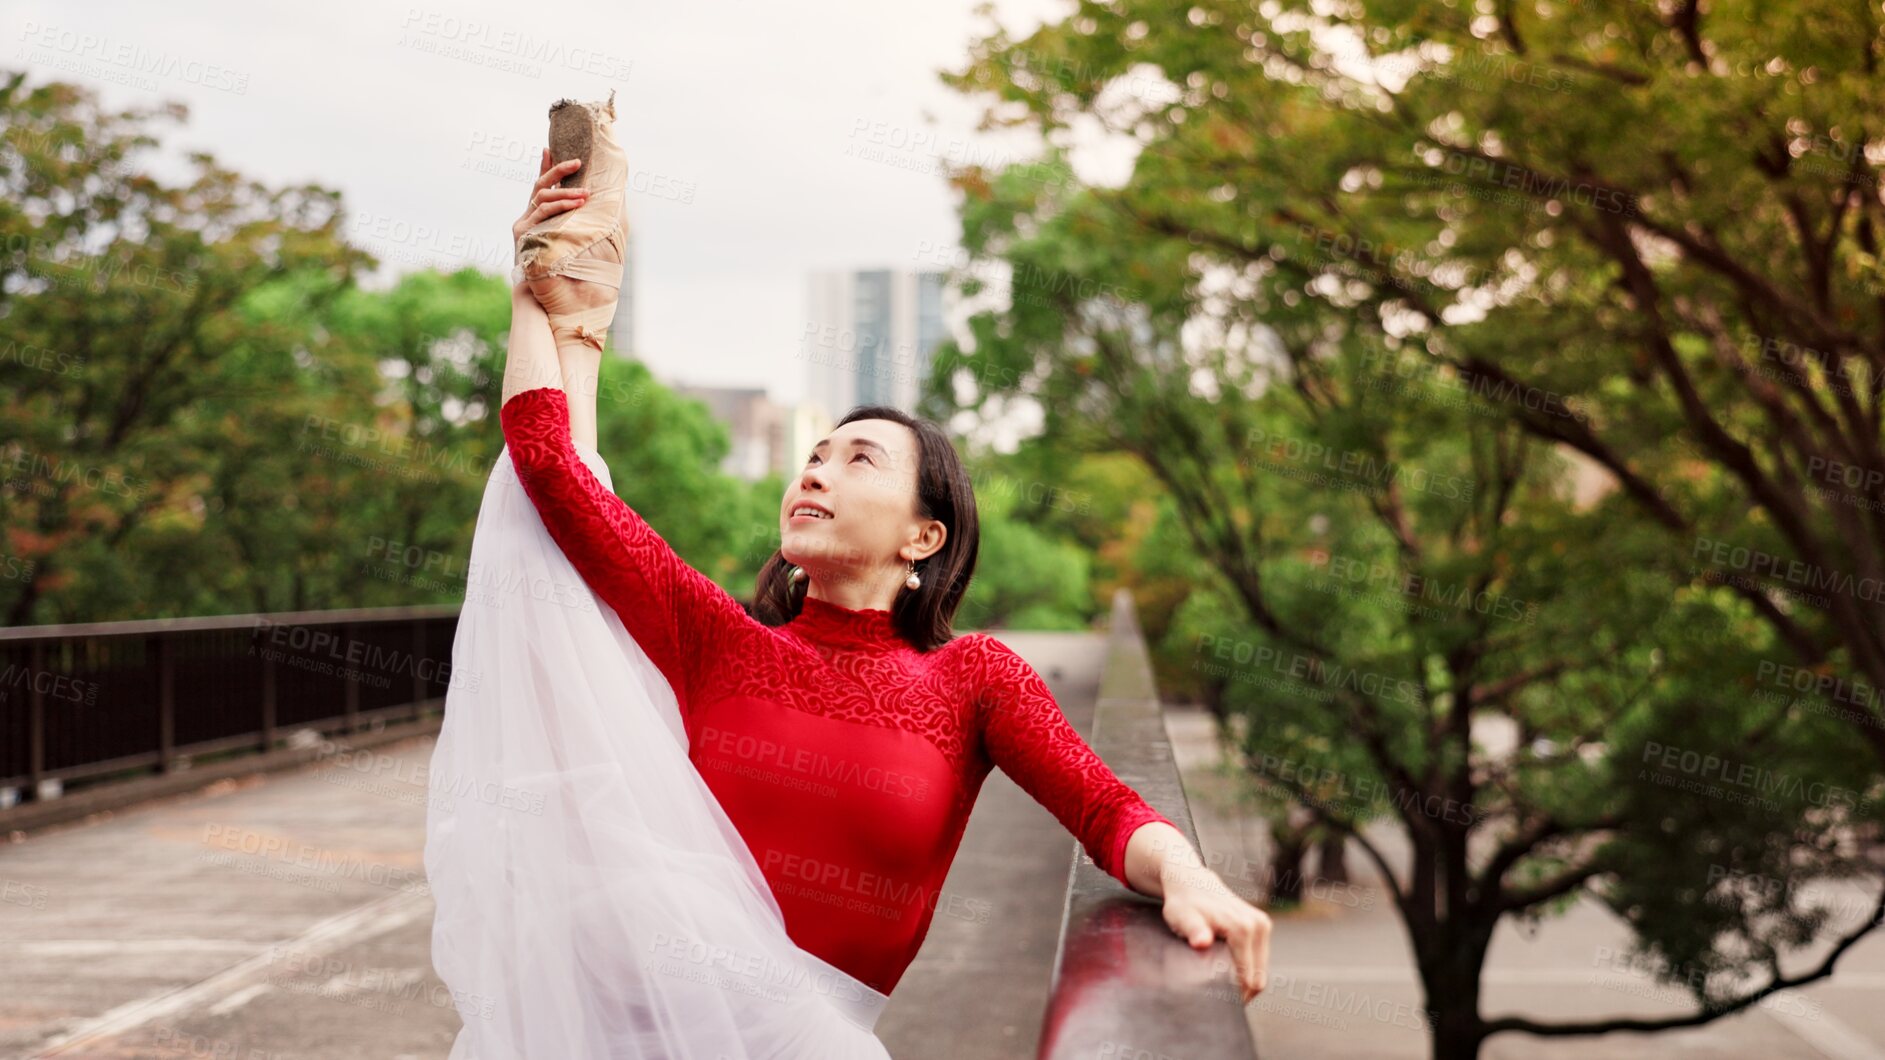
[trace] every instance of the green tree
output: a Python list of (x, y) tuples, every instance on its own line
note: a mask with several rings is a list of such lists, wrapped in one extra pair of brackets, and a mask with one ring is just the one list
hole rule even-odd
[(1885, 756), (1885, 494), (1885, 300), (1880, 300), (1879, 59), (1885, 40), (1876, 8), (1838, 3), (1461, 3), (1140, 3), (1088, 4), (1023, 40), (992, 32), (953, 83), (1000, 98), (989, 119), (1055, 134), (1082, 124), (1121, 133), (1141, 148), (1128, 182), (1106, 192), (1107, 221), (1163, 242), (1166, 266), (1209, 260), (1222, 282), (1244, 288), (1224, 309), (1227, 330), (1270, 316), (1373, 317), (1434, 366), (1442, 385), (1499, 410), (1532, 435), (1576, 450), (1657, 524), (1701, 579), (1725, 585), (1774, 627), (1787, 664), (1816, 671), (1846, 695), (1854, 736)]
[(1006, 628), (1040, 630), (1083, 630), (1089, 628), (1096, 612), (1090, 585), (1090, 553), (1024, 516), (1048, 505), (1076, 506), (1071, 496), (1057, 493), (1040, 480), (1023, 477), (990, 460), (982, 473), (974, 474), (980, 533), (977, 568), (959, 609), (956, 623), (970, 629)]
[[(200, 531), (221, 498), (206, 487), (218, 476), (246, 502), (238, 482), (286, 484), (285, 428), (331, 409), (370, 386), (372, 365), (351, 350), (322, 344), (315, 321), (370, 259), (341, 240), (339, 196), (315, 185), (270, 190), (193, 153), (194, 177), (184, 186), (168, 187), (138, 169), (138, 156), (157, 142), (145, 126), (154, 118), (184, 119), (183, 105), (103, 114), (89, 91), (57, 81), (28, 89), (23, 73), (8, 73), (0, 90), (0, 231), (0, 315), (5, 331), (0, 367), (5, 548), (21, 575), (0, 582), (0, 612), (8, 623), (184, 613), (236, 590), (227, 552), (206, 547)], [(301, 520), (273, 504), (248, 510), (259, 541)]]
[[(1262, 313), (1217, 290), (1187, 248), (1175, 247), (1117, 214), (1110, 195), (1082, 190), (1052, 151), (1039, 163), (964, 176), (963, 246), (1010, 272), (1008, 304), (971, 318), (971, 341), (938, 352), (936, 393), (1038, 401), (1049, 433), (1065, 445), (1133, 453), (1155, 476), (1210, 577), (1174, 620), (1197, 667), (1218, 680), (1227, 711), (1242, 722), (1243, 759), (1271, 791), (1353, 841), (1376, 864), (1407, 930), (1427, 996), (1436, 1056), (1471, 1057), (1493, 1032), (1561, 1028), (1480, 1013), (1480, 971), (1495, 928), (1505, 919), (1547, 916), (1597, 883), (1647, 946), (1673, 958), (1705, 939), (1721, 977), (1697, 985), (1703, 1022), (1829, 971), (1830, 965), (1754, 983), (1743, 973), (1768, 967), (1732, 943), (1774, 955), (1800, 944), (1798, 929), (1749, 906), (1724, 903), (1706, 930), (1647, 914), (1627, 873), (1660, 856), (1662, 878), (1689, 879), (1693, 891), (1729, 858), (1750, 858), (1789, 883), (1863, 873), (1865, 860), (1849, 852), (1799, 864), (1760, 856), (1750, 837), (1800, 835), (1831, 851), (1843, 835), (1871, 836), (1880, 813), (1867, 756), (1825, 738), (1825, 727), (1715, 706), (1724, 651), (1752, 666), (1770, 635), (1726, 589), (1690, 585), (1685, 566), (1624, 502), (1580, 507), (1561, 450), (1459, 396), (1389, 328), (1365, 314), (1342, 319), (1305, 305)], [(1685, 721), (1707, 708), (1717, 722), (1709, 741), (1768, 740), (1789, 771), (1857, 795), (1831, 806), (1799, 790), (1751, 818), (1685, 805), (1693, 850), (1670, 855), (1667, 771), (1634, 768), (1652, 747), (1694, 748)], [(1412, 860), (1396, 866), (1375, 838), (1382, 827), (1401, 833)], [(1605, 1021), (1611, 1026), (1651, 1030), (1655, 1021)], [(1242, 313), (1248, 328), (1210, 327)]]
[[(88, 89), (56, 82), (28, 88), (23, 74), (9, 74), (0, 95), (0, 230), (7, 251), (0, 258), (0, 471), (0, 611), (8, 625), (459, 601), (479, 499), (502, 440), (495, 413), (509, 316), (506, 279), (471, 270), (409, 273), (385, 291), (363, 291), (355, 281), (377, 261), (343, 239), (344, 210), (338, 193), (315, 186), (271, 190), (195, 153), (193, 179), (173, 188), (143, 170), (144, 154), (159, 144), (155, 120), (186, 121), (184, 105), (104, 114)], [(750, 593), (753, 566), (738, 557), (756, 526), (776, 536), (775, 504), (717, 470), (729, 443), (704, 406), (659, 386), (641, 363), (609, 358), (598, 397), (600, 438), (618, 489), (688, 559), (737, 593)]]
[[(1061, 236), (1003, 248), (1029, 304), (1087, 283), (1082, 315), (1142, 306), (1152, 320), (1189, 296), (1192, 322), (1232, 354), (1284, 361), (1307, 399), (1361, 393), (1480, 410), (1587, 462), (1616, 497), (1599, 510), (1655, 533), (1566, 573), (1554, 598), (1621, 569), (1653, 571), (1668, 608), (1648, 639), (1615, 636), (1618, 646), (1647, 644), (1658, 706), (1593, 753), (1635, 745), (1637, 769), (1611, 763), (1626, 797), (1611, 810), (1620, 825), (1697, 837), (1713, 850), (1709, 874), (1645, 847), (1612, 846), (1604, 894), (1699, 1000), (1695, 1013), (1667, 1020), (1492, 1021), (1435, 1029), (1445, 1043), (1508, 1030), (1579, 1035), (1701, 1023), (1831, 964), (1783, 976), (1777, 952), (1825, 927), (1787, 872), (1840, 873), (1777, 817), (1669, 795), (1650, 752), (1674, 744), (1709, 761), (1755, 754), (1753, 772), (1859, 793), (1850, 833), (1810, 831), (1866, 849), (1876, 844), (1877, 759), (1885, 754), (1885, 645), (1881, 339), (1876, 121), (1879, 12), (1838, 4), (1400, 3), (1239, 5), (1088, 2), (1023, 39), (990, 32), (951, 84), (996, 96), (985, 124), (1030, 127), (1057, 144), (1072, 130), (1110, 131), (1138, 153), (1123, 184), (1086, 190), (1054, 165), (961, 172), (965, 243), (1015, 230)], [(947, 368), (1010, 390), (1032, 370), (1029, 345), (1058, 341), (1058, 322), (1010, 313), (977, 329), (972, 354)], [(1262, 634), (1262, 567), (1212, 504), (1186, 514)], [(1163, 359), (1171, 377), (1225, 378), (1173, 346)], [(1348, 373), (1325, 388), (1331, 351), (1361, 332)], [(1050, 409), (1078, 400), (1049, 377), (1040, 388)], [(1232, 439), (1203, 434), (1204, 451), (1248, 456)], [(1162, 479), (1186, 484), (1200, 447)], [(1744, 878), (1764, 881), (1768, 907), (1750, 899)], [(1556, 732), (1537, 747), (1587, 746)], [(1748, 878), (1726, 865), (1773, 860)], [(1869, 768), (1851, 762), (1853, 746), (1870, 748)]]
[(598, 449), (609, 463), (616, 493), (631, 504), (680, 555), (738, 598), (750, 600), (761, 561), (778, 547), (778, 509), (784, 489), (775, 477), (750, 485), (718, 470), (732, 446), (726, 426), (714, 419), (704, 402), (678, 395), (656, 381), (642, 361), (605, 357), (598, 398)]

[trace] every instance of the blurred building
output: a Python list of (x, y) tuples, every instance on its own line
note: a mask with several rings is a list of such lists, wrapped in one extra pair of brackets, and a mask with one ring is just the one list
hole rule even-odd
[(856, 404), (885, 404), (914, 412), (933, 352), (946, 335), (943, 272), (896, 269), (817, 271), (810, 276), (806, 319), (800, 336), (799, 355), (806, 363), (806, 402), (834, 422)]
[(715, 419), (728, 427), (732, 447), (720, 466), (724, 472), (751, 481), (779, 468), (786, 442), (785, 430), (788, 411), (770, 399), (762, 387), (701, 386), (676, 383), (671, 387), (677, 395), (703, 401)]
[[(933, 351), (946, 336), (944, 272), (879, 269), (815, 272), (810, 278), (808, 312), (799, 343), (799, 356), (805, 363), (807, 399), (794, 406), (772, 400), (763, 387), (669, 384), (677, 394), (703, 401), (714, 418), (728, 427), (732, 448), (720, 467), (724, 472), (749, 481), (771, 474), (793, 475), (803, 467), (813, 445), (829, 434), (837, 420), (854, 405), (885, 404), (914, 411)], [(631, 279), (634, 271), (631, 238), (622, 294), (610, 334), (611, 347), (624, 357), (635, 357)]]
[(635, 332), (635, 307), (634, 288), (635, 266), (635, 244), (634, 229), (631, 225), (624, 246), (624, 270), (616, 311), (609, 326), (608, 345), (611, 352), (625, 358), (638, 358)]
[(774, 473), (784, 475), (796, 473), (803, 465), (813, 445), (830, 432), (832, 421), (809, 404), (789, 406), (771, 400), (763, 388), (702, 386), (674, 384), (676, 394), (704, 401), (714, 418), (728, 427), (731, 447), (720, 469), (749, 482)]
[(1556, 448), (1565, 458), (1570, 466), (1569, 480), (1574, 511), (1587, 511), (1599, 503), (1620, 485), (1615, 476), (1595, 460), (1568, 445), (1560, 444)]
[(784, 474), (796, 474), (804, 467), (815, 444), (830, 434), (835, 422), (833, 418), (811, 403), (803, 402), (789, 409), (786, 425), (783, 461), (780, 471)]

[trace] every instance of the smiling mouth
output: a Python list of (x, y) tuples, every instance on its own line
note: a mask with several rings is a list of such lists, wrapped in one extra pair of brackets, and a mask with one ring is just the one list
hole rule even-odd
[(801, 507), (793, 511), (789, 517), (790, 521), (795, 522), (803, 520), (828, 520), (832, 518), (830, 514), (808, 507)]

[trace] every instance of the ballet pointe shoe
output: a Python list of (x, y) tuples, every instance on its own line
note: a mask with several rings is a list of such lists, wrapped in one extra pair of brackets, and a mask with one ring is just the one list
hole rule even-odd
[(584, 103), (565, 98), (550, 106), (549, 147), (552, 164), (579, 157), (583, 163), (557, 186), (589, 188), (588, 199), (579, 207), (552, 215), (524, 233), (517, 246), (517, 268), (546, 313), (559, 353), (572, 346), (583, 346), (599, 355), (616, 310), (623, 276), (627, 231), (625, 196), (628, 175), (625, 153), (614, 136), (614, 90), (606, 102)]

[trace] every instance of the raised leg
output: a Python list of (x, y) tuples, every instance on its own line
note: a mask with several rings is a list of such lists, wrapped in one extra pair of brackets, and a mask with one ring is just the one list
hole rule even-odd
[(557, 343), (557, 353), (567, 398), (573, 440), (577, 447), (596, 451), (598, 439), (597, 410), (600, 365), (602, 352), (579, 340)]
[(512, 288), (512, 316), (501, 403), (526, 390), (553, 385), (564, 389), (569, 407), (572, 439), (579, 448), (597, 450), (597, 392), (601, 352), (582, 342), (567, 342), (559, 347), (554, 339), (549, 317), (527, 283)]
[(545, 217), (521, 235), (518, 248), (519, 275), (546, 315), (569, 405), (573, 439), (578, 446), (595, 450), (600, 359), (620, 295), (627, 235), (625, 197), (628, 174), (625, 153), (614, 138), (614, 92), (605, 103), (583, 103), (563, 98), (551, 107), (548, 152), (555, 164), (578, 160), (581, 166), (559, 177), (558, 188), (583, 188), (586, 198), (577, 208)]

